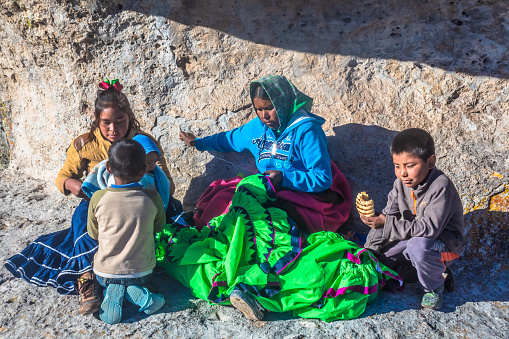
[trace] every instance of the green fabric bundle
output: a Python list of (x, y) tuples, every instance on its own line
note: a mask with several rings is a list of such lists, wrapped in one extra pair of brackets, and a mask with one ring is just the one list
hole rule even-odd
[(228, 213), (213, 219), (200, 231), (178, 222), (169, 225), (156, 236), (156, 256), (158, 265), (183, 284), (191, 288), (195, 296), (213, 303), (229, 305), (229, 296), (233, 289), (238, 288), (251, 293), (265, 309), (276, 312), (294, 311), (294, 315), (306, 318), (317, 318), (327, 321), (356, 318), (363, 313), (368, 302), (376, 298), (378, 289), (389, 278), (401, 280), (398, 275), (381, 264), (368, 251), (332, 232), (317, 232), (306, 238), (293, 224), (284, 211), (270, 206), (276, 197), (268, 179), (262, 175), (255, 175), (243, 179), (238, 186)]

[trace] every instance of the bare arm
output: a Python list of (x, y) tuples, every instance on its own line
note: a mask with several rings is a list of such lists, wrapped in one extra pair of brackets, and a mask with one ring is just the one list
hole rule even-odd
[(185, 142), (186, 145), (189, 146), (194, 147), (194, 141), (196, 138), (192, 133), (182, 132), (184, 131), (179, 131), (179, 139)]
[(64, 188), (69, 191), (74, 195), (79, 198), (83, 198), (84, 199), (89, 200), (88, 196), (81, 190), (82, 183), (80, 180), (72, 178), (68, 178), (64, 183)]

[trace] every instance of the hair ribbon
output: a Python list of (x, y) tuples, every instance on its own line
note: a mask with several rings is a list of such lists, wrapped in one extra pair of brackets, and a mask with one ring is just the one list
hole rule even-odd
[(105, 78), (99, 85), (99, 87), (104, 89), (107, 90), (112, 87), (119, 92), (123, 89), (123, 85), (121, 83), (120, 85), (119, 79), (116, 79), (110, 80), (107, 78)]

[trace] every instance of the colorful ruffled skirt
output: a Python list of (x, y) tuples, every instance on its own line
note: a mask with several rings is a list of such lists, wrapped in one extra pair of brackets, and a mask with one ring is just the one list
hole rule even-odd
[(226, 305), (230, 304), (229, 297), (233, 289), (240, 289), (251, 294), (266, 310), (277, 312), (293, 311), (294, 315), (306, 318), (317, 318), (327, 321), (356, 318), (363, 313), (368, 303), (376, 298), (378, 290), (390, 279), (403, 283), (400, 277), (382, 264), (367, 250), (333, 232), (319, 232), (306, 236), (283, 210), (272, 206), (276, 196), (266, 176), (256, 175), (243, 179), (238, 185), (228, 212), (213, 219), (201, 231), (177, 219), (156, 236), (156, 258), (159, 266), (164, 268), (169, 274), (191, 289), (194, 295), (211, 303)]
[(89, 201), (82, 200), (73, 213), (71, 228), (37, 237), (38, 238), (20, 253), (6, 260), (5, 267), (15, 276), (37, 286), (48, 286), (55, 287), (60, 294), (77, 294), (77, 278), (87, 271), (91, 271), (93, 259), (99, 244), (87, 234), (87, 221)]

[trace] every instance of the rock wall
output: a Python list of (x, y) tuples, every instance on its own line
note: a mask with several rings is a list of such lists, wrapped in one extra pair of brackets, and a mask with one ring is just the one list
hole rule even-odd
[[(354, 194), (362, 190), (369, 191), (380, 211), (394, 179), (389, 149), (390, 141), (399, 130), (418, 126), (429, 131), (436, 140), (439, 167), (452, 178), (462, 196), (471, 239), (468, 255), (486, 257), (508, 252), (509, 128), (509, 3), (504, 1), (374, 0), (314, 1), (246, 0), (242, 1), (154, 0), (7, 0), (0, 5), (0, 166), (7, 166), (34, 177), (53, 181), (65, 158), (65, 151), (71, 140), (89, 128), (97, 85), (103, 77), (120, 78), (143, 129), (152, 133), (161, 141), (177, 187), (177, 196), (190, 208), (212, 180), (249, 172), (255, 168), (250, 155), (201, 153), (184, 147), (177, 137), (178, 129), (204, 136), (236, 127), (254, 117), (247, 92), (250, 81), (269, 73), (286, 75), (300, 89), (314, 98), (313, 112), (327, 119), (324, 129), (327, 134), (331, 156), (349, 180)], [(352, 224), (359, 226), (357, 215), (353, 213)]]

